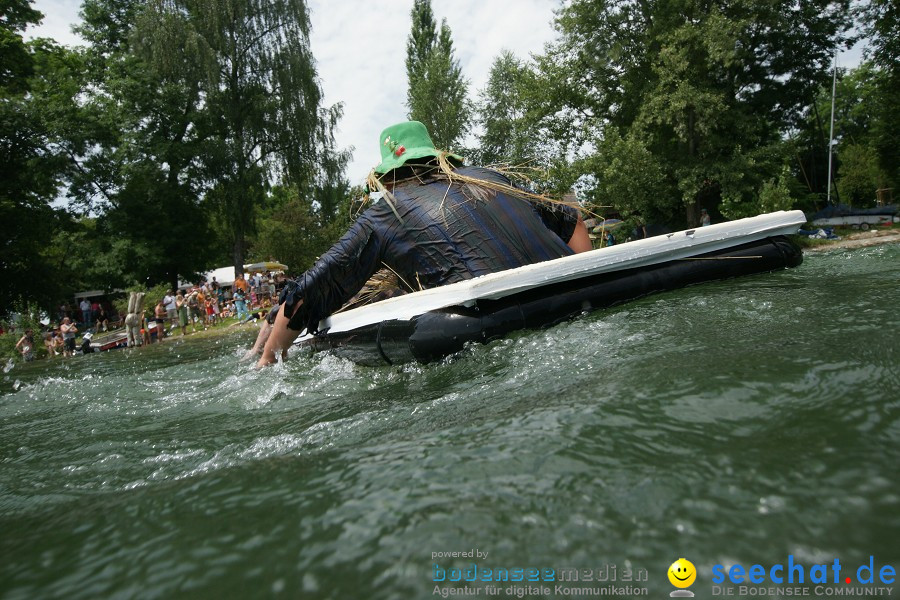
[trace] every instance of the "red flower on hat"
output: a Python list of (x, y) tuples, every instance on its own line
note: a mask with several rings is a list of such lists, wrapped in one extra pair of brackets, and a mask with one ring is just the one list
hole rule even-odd
[(405, 146), (401, 145), (395, 150), (395, 155), (399, 157), (400, 156), (406, 151)]

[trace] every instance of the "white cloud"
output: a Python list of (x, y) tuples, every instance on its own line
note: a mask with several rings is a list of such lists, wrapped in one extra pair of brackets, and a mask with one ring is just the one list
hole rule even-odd
[[(371, 167), (379, 162), (378, 136), (385, 127), (407, 119), (406, 97), (407, 85), (405, 61), (412, 0), (395, 0), (380, 3), (356, 1), (311, 0), (311, 43), (327, 104), (343, 102), (345, 111), (337, 136), (338, 144), (343, 147), (354, 146), (353, 160), (347, 170), (351, 182), (360, 182)], [(445, 17), (452, 32), (455, 50), (465, 76), (470, 81), (470, 95), (474, 99), (487, 82), (490, 65), (503, 49), (509, 49), (522, 58), (542, 50), (544, 44), (552, 39), (552, 20), (557, 0), (461, 0), (454, 2), (433, 2), (432, 7), (438, 26)]]
[(72, 32), (72, 27), (79, 22), (80, 2), (69, 0), (37, 0), (31, 5), (45, 15), (40, 26), (30, 28), (27, 33), (30, 38), (43, 37), (51, 38), (64, 45), (71, 46), (83, 44), (83, 40)]
[[(310, 0), (311, 44), (327, 105), (343, 102), (344, 116), (339, 125), (336, 142), (342, 147), (354, 147), (353, 158), (347, 172), (352, 183), (361, 182), (370, 168), (380, 161), (377, 142), (380, 133), (386, 126), (405, 120), (407, 115), (405, 58), (412, 0), (390, 0), (384, 3), (362, 0)], [(469, 79), (471, 98), (476, 98), (477, 91), (485, 86), (490, 65), (502, 49), (509, 49), (522, 58), (539, 51), (552, 37), (551, 19), (558, 0), (463, 0), (447, 3), (435, 0), (432, 5), (438, 25), (445, 17), (452, 31), (456, 53), (464, 74)], [(80, 2), (69, 0), (36, 0), (33, 6), (45, 14), (44, 23), (27, 31), (30, 37), (52, 37), (62, 44), (73, 45), (84, 43), (70, 30), (79, 20)]]
[[(348, 169), (348, 175), (352, 183), (361, 182), (370, 168), (380, 161), (377, 142), (381, 129), (407, 118), (406, 95), (405, 49), (410, 26), (411, 0), (389, 0), (383, 3), (360, 0), (310, 0), (311, 25), (311, 44), (327, 105), (343, 102), (344, 116), (339, 125), (336, 142), (342, 147), (354, 147), (353, 159)], [(555, 36), (552, 26), (553, 12), (559, 5), (559, 0), (457, 0), (453, 2), (434, 0), (432, 6), (438, 25), (444, 17), (452, 31), (455, 49), (464, 74), (470, 80), (470, 94), (473, 99), (486, 84), (490, 65), (504, 48), (523, 58), (540, 51)], [(78, 20), (79, 2), (71, 0), (36, 0), (34, 6), (46, 15), (42, 26), (30, 29), (29, 35), (52, 37), (61, 43), (73, 45), (82, 41), (70, 31)], [(858, 52), (840, 55), (839, 62), (842, 66), (859, 64)]]

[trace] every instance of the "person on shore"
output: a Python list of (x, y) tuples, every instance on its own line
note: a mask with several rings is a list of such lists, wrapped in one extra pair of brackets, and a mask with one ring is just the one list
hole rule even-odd
[(234, 304), (238, 319), (243, 320), (248, 315), (248, 311), (246, 298), (246, 294), (242, 288), (236, 287), (234, 291)]
[(169, 289), (163, 299), (163, 303), (166, 313), (166, 321), (168, 322), (170, 330), (174, 330), (177, 325), (178, 320), (177, 317), (177, 312), (176, 299), (173, 290)]
[(95, 351), (92, 346), (92, 339), (93, 335), (90, 331), (84, 334), (81, 345), (82, 354), (87, 354), (94, 353)]
[(233, 284), (233, 291), (237, 291), (239, 289), (243, 291), (246, 296), (249, 292), (249, 284), (244, 278), (244, 274), (238, 274)]
[(226, 308), (226, 294), (225, 289), (221, 286), (217, 286), (215, 293), (217, 305), (217, 315), (223, 315)]
[(187, 332), (187, 327), (189, 318), (187, 302), (180, 290), (175, 297), (177, 317), (178, 317), (178, 323), (182, 331), (182, 335), (185, 336)]
[(197, 322), (202, 320), (202, 317), (199, 306), (199, 291), (196, 287), (188, 293), (186, 299), (189, 315), (189, 321), (192, 326), (192, 330), (196, 333), (197, 327)]
[(54, 343), (55, 333), (51, 325), (51, 329), (43, 334), (43, 342), (46, 350), (48, 354), (48, 358), (53, 358), (55, 355)]
[(35, 344), (33, 330), (29, 328), (25, 330), (24, 334), (16, 344), (15, 349), (20, 352), (25, 362), (30, 362), (34, 360), (34, 350)]
[(167, 313), (163, 299), (160, 299), (154, 308), (154, 312), (157, 335), (157, 343), (162, 343), (166, 329), (165, 324), (167, 321)]
[(81, 311), (82, 315), (83, 321), (84, 326), (89, 330), (92, 325), (92, 314), (91, 305), (87, 298), (83, 298), (80, 303), (79, 307)]
[(201, 285), (199, 288), (195, 288), (197, 301), (195, 321), (199, 321), (204, 329), (205, 331), (208, 321), (206, 310), (206, 293), (204, 290), (205, 285)]
[(211, 295), (206, 298), (205, 305), (205, 309), (207, 321), (211, 326), (216, 324), (216, 317), (213, 298)]
[(95, 325), (98, 332), (102, 330), (102, 331), (106, 332), (109, 328), (109, 314), (106, 310), (106, 308), (101, 305), (97, 316)]
[(63, 337), (58, 327), (51, 332), (51, 338), (53, 345), (53, 355), (56, 356), (64, 354), (64, 342)]
[(700, 212), (701, 214), (700, 218), (701, 226), (707, 226), (711, 225), (711, 220), (709, 215), (706, 209), (702, 208)]
[(75, 323), (71, 321), (70, 317), (65, 317), (60, 327), (60, 331), (63, 339), (63, 356), (68, 357), (73, 356), (76, 348), (75, 340), (78, 330)]
[(399, 275), (400, 279), (423, 290), (592, 249), (586, 228), (577, 209), (515, 188), (507, 177), (494, 170), (463, 166), (461, 157), (436, 149), (423, 123), (412, 121), (388, 127), (380, 134), (381, 163), (370, 173), (368, 187), (382, 192), (382, 198), (367, 209), (346, 234), (305, 273), (287, 285), (279, 297), (280, 309), (257, 366), (271, 365), (303, 330), (316, 334), (319, 322), (334, 312), (361, 289), (367, 280), (384, 264)]
[(145, 310), (144, 309), (145, 292), (130, 292), (128, 300), (128, 312), (124, 320), (126, 332), (126, 343), (128, 347), (134, 347), (142, 344), (144, 340), (144, 334), (146, 330), (144, 323)]

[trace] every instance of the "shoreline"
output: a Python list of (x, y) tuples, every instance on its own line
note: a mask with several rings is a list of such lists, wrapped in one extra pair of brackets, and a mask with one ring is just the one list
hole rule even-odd
[(820, 252), (835, 249), (851, 249), (867, 247), (891, 243), (900, 243), (900, 229), (890, 229), (888, 230), (872, 230), (863, 232), (853, 233), (839, 240), (810, 240), (813, 245), (803, 247), (803, 253)]

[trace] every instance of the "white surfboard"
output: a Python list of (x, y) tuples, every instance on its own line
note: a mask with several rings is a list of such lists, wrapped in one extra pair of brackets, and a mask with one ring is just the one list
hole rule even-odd
[[(409, 320), (426, 312), (452, 306), (467, 306), (480, 299), (496, 299), (527, 290), (594, 275), (647, 266), (721, 250), (773, 236), (795, 233), (806, 220), (803, 211), (795, 210), (777, 212), (653, 237), (595, 250), (495, 273), (448, 285), (407, 294), (336, 314), (320, 322), (319, 330), (338, 333), (389, 320)], [(299, 341), (312, 337), (306, 334)]]

